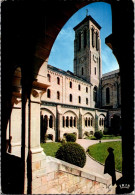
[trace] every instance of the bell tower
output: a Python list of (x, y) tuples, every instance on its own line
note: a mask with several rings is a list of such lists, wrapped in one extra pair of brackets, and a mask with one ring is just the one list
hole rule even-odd
[(75, 34), (74, 47), (74, 74), (82, 78), (88, 82), (92, 84), (92, 89), (91, 94), (93, 94), (91, 97), (91, 105), (94, 107), (100, 107), (100, 103), (101, 95), (100, 90), (101, 92), (100, 85), (102, 73), (101, 54), (100, 32), (101, 26), (89, 15), (84, 18), (84, 20), (74, 27)]

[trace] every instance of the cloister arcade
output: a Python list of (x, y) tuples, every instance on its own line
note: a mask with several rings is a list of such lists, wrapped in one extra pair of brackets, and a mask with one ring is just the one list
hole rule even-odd
[[(120, 1), (115, 0), (93, 1), (58, 1), (52, 2), (51, 0), (43, 1), (33, 1), (32, 5), (27, 2), (2, 1), (2, 33), (4, 33), (2, 37), (2, 87), (1, 122), (1, 158), (2, 164), (1, 171), (1, 184), (3, 193), (15, 193), (20, 194), (24, 193), (28, 194), (33, 193), (33, 174), (36, 174), (33, 170), (33, 163), (36, 156), (45, 163), (45, 158), (42, 154), (42, 150), (40, 146), (40, 119), (40, 98), (42, 95), (42, 91), (46, 92), (48, 85), (42, 85), (42, 83), (36, 80), (37, 74), (43, 63), (47, 63), (52, 46), (56, 38), (62, 27), (71, 16), (78, 10), (88, 4), (95, 2), (105, 2), (111, 4), (112, 12), (112, 34), (105, 39), (106, 44), (111, 48), (118, 61), (120, 67), (122, 95), (121, 94), (122, 110), (122, 154), (123, 158), (122, 171), (122, 177), (117, 186), (117, 190), (121, 193), (125, 190), (127, 194), (134, 190), (134, 122), (133, 118), (134, 112), (133, 108), (134, 70), (133, 36), (134, 17), (133, 10), (134, 6), (132, 0)], [(20, 108), (15, 110), (20, 113), (14, 116), (18, 117), (21, 113), (21, 123), (18, 129), (21, 133), (21, 157), (16, 158), (14, 155), (9, 156), (7, 152), (7, 141), (6, 143), (7, 127), (9, 123), (9, 130), (10, 128), (10, 118), (15, 109), (14, 106), (20, 106)], [(21, 91), (16, 93), (14, 98), (13, 88), (14, 84), (12, 83), (13, 75), (16, 69), (17, 65), (21, 68)], [(121, 189), (119, 185), (120, 184), (129, 184), (129, 189)], [(10, 181), (12, 185), (9, 185), (9, 179), (12, 179)], [(61, 117), (61, 113), (59, 111), (59, 117)], [(128, 91), (128, 95), (124, 94)]]

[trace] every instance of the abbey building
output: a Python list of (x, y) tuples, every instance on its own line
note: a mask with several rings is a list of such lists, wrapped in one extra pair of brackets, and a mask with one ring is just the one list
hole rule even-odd
[[(33, 82), (32, 97), (37, 102), (36, 98), (39, 98), (40, 93), (40, 100), (38, 106), (40, 106), (40, 116), (37, 116), (33, 111), (33, 116), (35, 120), (32, 124), (36, 129), (36, 121), (40, 121), (40, 141), (42, 142), (47, 134), (52, 141), (56, 141), (63, 138), (64, 134), (69, 133), (75, 133), (79, 139), (84, 138), (86, 131), (92, 135), (98, 130), (103, 131), (107, 127), (116, 126), (115, 119), (120, 127), (121, 109), (121, 93), (120, 76), (119, 69), (102, 75), (102, 62), (101, 49), (100, 32), (101, 26), (90, 16), (86, 16), (86, 18), (74, 28), (75, 33), (74, 48), (74, 74), (70, 71), (64, 71), (50, 65), (45, 62), (40, 69), (35, 81)], [(16, 94), (17, 99), (13, 107), (10, 120), (11, 122), (8, 127), (11, 130), (7, 130), (7, 139), (12, 136), (11, 144), (12, 152), (14, 153), (16, 147), (20, 148), (21, 144), (21, 96), (19, 96), (19, 90), (21, 90), (19, 78), (21, 78), (20, 70), (19, 68), (15, 71), (13, 85), (15, 90), (14, 94)], [(38, 108), (34, 107), (32, 108), (36, 110)]]

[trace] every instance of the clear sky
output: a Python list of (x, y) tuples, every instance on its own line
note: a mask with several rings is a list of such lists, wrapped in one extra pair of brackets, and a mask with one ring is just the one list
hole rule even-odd
[(74, 45), (75, 33), (73, 29), (76, 25), (82, 21), (86, 16), (86, 9), (88, 9), (88, 15), (91, 15), (98, 23), (101, 27), (102, 27), (100, 31), (101, 45), (102, 66), (102, 73), (110, 72), (119, 68), (119, 66), (115, 57), (112, 52), (112, 51), (105, 43), (105, 38), (112, 33), (112, 22), (111, 7), (109, 4), (105, 3), (101, 3), (97, 2), (99, 3), (92, 3), (82, 8), (73, 15), (67, 22), (63, 27), (59, 34), (58, 35), (55, 41), (50, 54), (48, 64), (49, 64), (56, 67), (66, 71), (69, 70), (73, 72), (73, 68), (74, 50)]

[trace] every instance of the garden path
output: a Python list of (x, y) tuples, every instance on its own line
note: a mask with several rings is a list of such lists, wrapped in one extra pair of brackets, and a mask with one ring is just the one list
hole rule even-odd
[[(86, 156), (87, 160), (86, 158), (86, 163), (84, 167), (86, 169), (93, 172), (103, 175), (104, 173), (104, 165), (101, 164), (97, 162), (88, 156), (88, 155)], [(86, 150), (88, 147), (97, 143), (99, 143), (99, 141), (97, 140), (90, 140), (82, 139), (78, 139), (77, 142), (79, 144)], [(121, 141), (121, 139), (114, 139), (112, 140), (101, 140), (101, 142), (108, 142), (117, 141)], [(116, 179), (118, 180), (122, 175), (122, 174), (116, 171)]]

